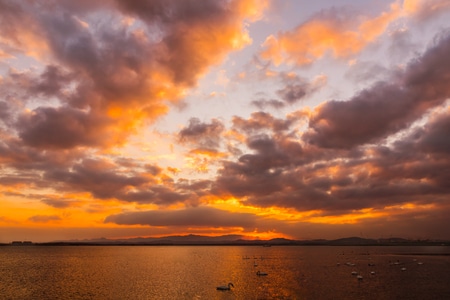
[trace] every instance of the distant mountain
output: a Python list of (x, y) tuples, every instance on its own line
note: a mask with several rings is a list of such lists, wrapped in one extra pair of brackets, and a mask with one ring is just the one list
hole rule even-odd
[(330, 241), (329, 242), (330, 245), (374, 245), (378, 244), (378, 241), (374, 239), (368, 239), (357, 237), (349, 237), (347, 238), (343, 238)]
[(410, 241), (410, 240), (402, 238), (394, 237), (390, 237), (392, 238), (383, 239), (379, 239), (380, 242), (385, 243), (406, 243)]
[(359, 245), (363, 246), (372, 245), (450, 245), (450, 241), (418, 240), (411, 240), (400, 238), (376, 239), (369, 239), (358, 237), (350, 237), (331, 240), (322, 239), (304, 240), (293, 240), (282, 238), (277, 238), (266, 240), (259, 240), (249, 239), (244, 236), (240, 235), (206, 236), (189, 234), (191, 235), (179, 235), (160, 237), (141, 237), (125, 239), (112, 239), (100, 238), (96, 239), (74, 240), (56, 241), (48, 243), (40, 243), (40, 245), (259, 245), (263, 246), (282, 245), (309, 245), (350, 246), (355, 246)]
[(212, 236), (214, 237), (189, 234), (191, 235), (179, 235), (160, 237), (141, 237), (125, 239), (108, 239), (104, 238), (79, 240), (62, 240), (42, 244), (60, 244), (83, 245), (169, 245), (173, 244), (174, 245), (205, 244), (205, 245), (209, 244), (213, 245), (216, 244), (220, 245), (221, 244), (239, 243), (246, 237), (239, 235), (234, 235)]

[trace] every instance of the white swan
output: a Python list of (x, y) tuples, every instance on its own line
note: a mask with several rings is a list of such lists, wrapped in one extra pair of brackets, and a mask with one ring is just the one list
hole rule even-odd
[(215, 289), (220, 290), (231, 290), (231, 287), (235, 288), (234, 287), (234, 285), (230, 282), (231, 283), (227, 283), (229, 284), (225, 286), (226, 285), (222, 286), (219, 286)]
[(259, 276), (267, 276), (268, 274), (264, 272), (257, 271), (256, 274)]

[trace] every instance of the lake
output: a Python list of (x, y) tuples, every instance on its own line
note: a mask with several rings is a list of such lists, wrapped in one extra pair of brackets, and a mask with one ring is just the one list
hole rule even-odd
[[(250, 246), (2, 246), (0, 250), (0, 299), (291, 299), (450, 299), (450, 247), (438, 246), (413, 247), (375, 246), (274, 246), (270, 247)], [(235, 286), (228, 291), (217, 291), (216, 287), (231, 282)], [(266, 272), (267, 276), (256, 276), (257, 271)], [(356, 272), (363, 277), (360, 281), (352, 272)]]

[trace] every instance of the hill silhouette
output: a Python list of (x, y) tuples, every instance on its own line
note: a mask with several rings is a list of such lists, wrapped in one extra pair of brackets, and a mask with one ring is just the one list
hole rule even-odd
[(44, 243), (39, 243), (36, 245), (258, 245), (262, 246), (291, 245), (306, 245), (352, 246), (385, 245), (450, 245), (450, 241), (440, 240), (413, 240), (401, 238), (372, 239), (357, 237), (350, 237), (330, 240), (324, 239), (300, 240), (294, 240), (283, 238), (277, 238), (265, 240), (257, 239), (253, 239), (240, 235), (205, 236), (189, 234), (190, 235), (178, 235), (159, 237), (142, 237), (123, 239), (109, 239), (105, 238), (76, 240), (63, 240)]

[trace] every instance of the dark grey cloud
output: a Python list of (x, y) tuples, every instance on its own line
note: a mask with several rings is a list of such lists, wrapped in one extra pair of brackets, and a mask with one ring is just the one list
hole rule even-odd
[[(131, 171), (128, 167), (130, 161), (124, 169), (124, 164), (117, 164), (112, 161), (97, 159), (85, 159), (78, 162), (73, 162), (68, 166), (56, 166), (45, 171), (42, 181), (58, 191), (65, 192), (75, 191), (76, 192), (87, 192), (97, 199), (115, 199), (126, 202), (132, 202), (140, 204), (148, 204), (150, 203), (162, 206), (167, 206), (178, 203), (184, 203), (193, 205), (197, 205), (201, 196), (209, 194), (209, 181), (186, 181), (182, 179), (176, 181), (169, 177), (160, 167), (153, 165), (141, 165), (135, 162)], [(66, 199), (57, 199), (49, 198), (41, 201), (51, 206), (58, 207), (65, 207), (76, 203)]]
[(259, 98), (259, 99), (251, 101), (251, 104), (261, 110), (263, 110), (267, 108), (282, 109), (285, 105), (286, 104), (282, 101), (274, 99), (270, 99), (268, 100), (263, 98)]
[(0, 101), (0, 121), (5, 124), (7, 124), (10, 118), (9, 108), (8, 103), (4, 101)]
[(249, 119), (245, 119), (241, 117), (235, 116), (232, 118), (233, 128), (234, 129), (244, 133), (249, 136), (256, 134), (264, 133), (267, 130), (276, 132), (280, 132), (288, 130), (293, 123), (294, 120), (290, 119), (280, 119), (275, 117), (269, 113), (263, 112), (254, 112)]
[(211, 180), (193, 180), (181, 179), (176, 182), (175, 186), (178, 190), (185, 191), (191, 193), (195, 193), (196, 197), (200, 197), (206, 195), (210, 195), (210, 193), (211, 185), (213, 181)]
[(309, 131), (304, 134), (303, 138), (306, 142), (326, 148), (349, 148), (367, 143), (375, 142), (403, 128), (419, 117), (418, 111), (408, 111), (412, 95), (406, 93), (396, 85), (385, 83), (377, 83), (372, 89), (363, 91), (349, 101), (328, 101), (319, 108), (319, 112), (310, 119), (309, 126)]
[[(325, 76), (320, 76), (312, 80), (310, 80), (301, 77), (293, 73), (287, 73), (281, 72), (274, 79), (281, 84), (281, 88), (275, 91), (276, 96), (280, 99), (266, 99), (268, 98), (257, 94), (258, 98), (255, 100), (251, 101), (251, 105), (263, 110), (267, 108), (280, 109), (287, 105), (291, 105), (306, 99), (326, 85), (327, 80)], [(264, 80), (268, 80), (270, 78), (263, 78)]]
[[(9, 136), (5, 134), (0, 142), (0, 162), (4, 167), (8, 166), (20, 172), (15, 175), (27, 177), (35, 171), (47, 171), (62, 168), (68, 168), (77, 160), (81, 159), (86, 155), (81, 151), (70, 150), (70, 151), (58, 149), (48, 149), (45, 151), (32, 147), (25, 146), (22, 141), (14, 137)], [(41, 175), (37, 173), (33, 176), (40, 177)]]
[(52, 65), (47, 65), (46, 68), (32, 84), (29, 88), (30, 97), (35, 97), (38, 95), (48, 97), (54, 96), (64, 98), (64, 94), (63, 96), (61, 91), (75, 79), (74, 75), (65, 72), (59, 67)]
[(162, 168), (156, 165), (151, 165), (149, 164), (145, 166), (146, 171), (148, 171), (151, 175), (155, 176), (161, 174), (162, 172)]
[(431, 120), (425, 126), (417, 128), (402, 140), (395, 143), (394, 148), (397, 153), (401, 153), (404, 160), (408, 164), (395, 164), (391, 159), (391, 164), (397, 167), (392, 169), (398, 177), (402, 176), (419, 181), (423, 181), (422, 185), (428, 185), (431, 193), (441, 194), (450, 193), (450, 186), (448, 183), (450, 164), (450, 146), (447, 138), (450, 132), (450, 115), (447, 111), (432, 116)]
[(134, 212), (127, 212), (109, 216), (105, 219), (105, 223), (114, 223), (124, 225), (137, 225), (162, 226), (189, 227), (242, 227), (247, 228), (255, 225), (256, 217), (255, 215), (246, 213), (232, 213), (227, 211), (206, 207), (194, 207), (180, 210), (158, 210)]
[(147, 184), (152, 183), (151, 178), (138, 174), (128, 174), (120, 171), (120, 169), (101, 160), (86, 159), (81, 162), (73, 165), (70, 169), (59, 169), (51, 170), (45, 173), (45, 179), (62, 185), (62, 189), (70, 189), (80, 191), (85, 191), (89, 192), (95, 197), (101, 199), (105, 199), (117, 197), (123, 193), (128, 188), (138, 188), (143, 187)]
[(174, 0), (139, 1), (116, 0), (117, 3), (122, 10), (128, 12), (138, 15), (143, 19), (152, 22), (158, 21), (172, 26), (172, 24), (178, 22), (183, 23), (206, 19), (213, 19), (217, 16), (223, 14), (223, 10), (227, 9), (225, 1), (214, 1), (214, 2), (202, 0), (189, 0), (181, 2)]
[(161, 207), (166, 207), (175, 204), (183, 204), (191, 206), (196, 206), (200, 204), (200, 199), (201, 197), (210, 195), (211, 181), (207, 180), (188, 180), (182, 178), (176, 181), (175, 180), (166, 178), (164, 184), (159, 184), (152, 182), (149, 183), (144, 186), (138, 187), (133, 191), (125, 191), (118, 193), (115, 197), (123, 201), (139, 203), (150, 203), (158, 205)]
[(424, 128), (420, 128), (405, 136), (391, 147), (385, 146), (366, 147), (359, 150), (336, 150), (317, 148), (309, 145), (297, 146), (296, 151), (291, 150), (284, 139), (272, 139), (263, 143), (259, 141), (253, 149), (258, 150), (254, 153), (242, 155), (237, 162), (226, 162), (219, 171), (219, 175), (212, 189), (213, 193), (235, 196), (247, 204), (266, 207), (274, 206), (293, 208), (300, 210), (322, 210), (328, 214), (338, 215), (366, 208), (382, 208), (405, 203), (432, 203), (438, 201), (450, 192), (448, 183), (449, 153), (445, 137), (448, 132), (448, 113), (434, 117)]
[(61, 67), (53, 65), (47, 65), (42, 72), (25, 71), (21, 72), (10, 68), (0, 82), (0, 97), (7, 105), (6, 110), (9, 114), (8, 118), (3, 120), (8, 122), (8, 127), (12, 132), (15, 128), (16, 124), (13, 122), (27, 106), (36, 106), (39, 102), (41, 107), (44, 107), (53, 101), (54, 104), (63, 102), (67, 99), (71, 92), (69, 88), (71, 84), (76, 83), (77, 76), (68, 72), (64, 71)]
[(146, 190), (143, 190), (135, 192), (129, 192), (122, 194), (115, 195), (116, 197), (122, 200), (131, 202), (142, 203), (151, 203), (163, 206), (166, 206), (177, 203), (187, 203), (189, 199), (193, 198), (193, 194), (183, 191), (178, 191), (168, 187), (159, 185), (153, 185)]
[(223, 163), (222, 167), (219, 171), (219, 175), (214, 184), (212, 189), (213, 193), (222, 194), (230, 194), (237, 197), (260, 196), (271, 194), (283, 189), (283, 183), (280, 175), (284, 168), (287, 168), (291, 163), (287, 154), (278, 146), (277, 142), (266, 135), (255, 135), (247, 141), (247, 146), (255, 152), (253, 153), (245, 154), (239, 157), (237, 162), (228, 161)]
[(41, 201), (46, 204), (53, 207), (58, 208), (65, 208), (72, 207), (76, 202), (76, 201), (65, 199), (56, 199), (49, 198), (45, 199), (42, 199)]
[(326, 82), (325, 77), (321, 78), (320, 77), (315, 80), (310, 82), (306, 79), (300, 77), (296, 75), (281, 73), (280, 75), (281, 81), (284, 85), (282, 89), (277, 90), (276, 93), (285, 103), (289, 104), (293, 104), (303, 99), (317, 91), (324, 86)]
[(211, 123), (203, 123), (197, 118), (191, 118), (189, 121), (189, 125), (181, 130), (178, 134), (179, 138), (182, 143), (189, 143), (197, 145), (200, 147), (211, 149), (217, 149), (220, 145), (222, 132), (225, 130), (225, 126), (219, 120), (215, 119), (211, 120)]
[(426, 113), (428, 109), (442, 104), (450, 95), (448, 80), (450, 72), (450, 60), (448, 56), (450, 49), (450, 35), (446, 35), (439, 38), (435, 45), (428, 50), (421, 56), (413, 60), (404, 70), (397, 73), (390, 82), (379, 82), (370, 88), (364, 90), (347, 101), (329, 101), (319, 107), (318, 112), (310, 118), (309, 131), (304, 134), (303, 138), (306, 142), (327, 148), (349, 148), (363, 144), (377, 142), (396, 132), (407, 127)]
[(68, 149), (77, 146), (94, 146), (103, 143), (103, 137), (99, 136), (99, 128), (103, 125), (101, 120), (96, 119), (92, 119), (91, 115), (81, 110), (73, 109), (69, 107), (53, 108), (49, 107), (45, 108), (41, 107), (36, 109), (30, 114), (24, 114), (18, 122), (18, 126), (21, 138), (26, 145), (41, 148), (51, 148)]
[(443, 158), (448, 158), (447, 155), (450, 154), (450, 112), (449, 111), (433, 116), (432, 120), (421, 131), (420, 129), (410, 135), (418, 138), (416, 148), (422, 152), (427, 153), (434, 154), (438, 156), (442, 155)]

